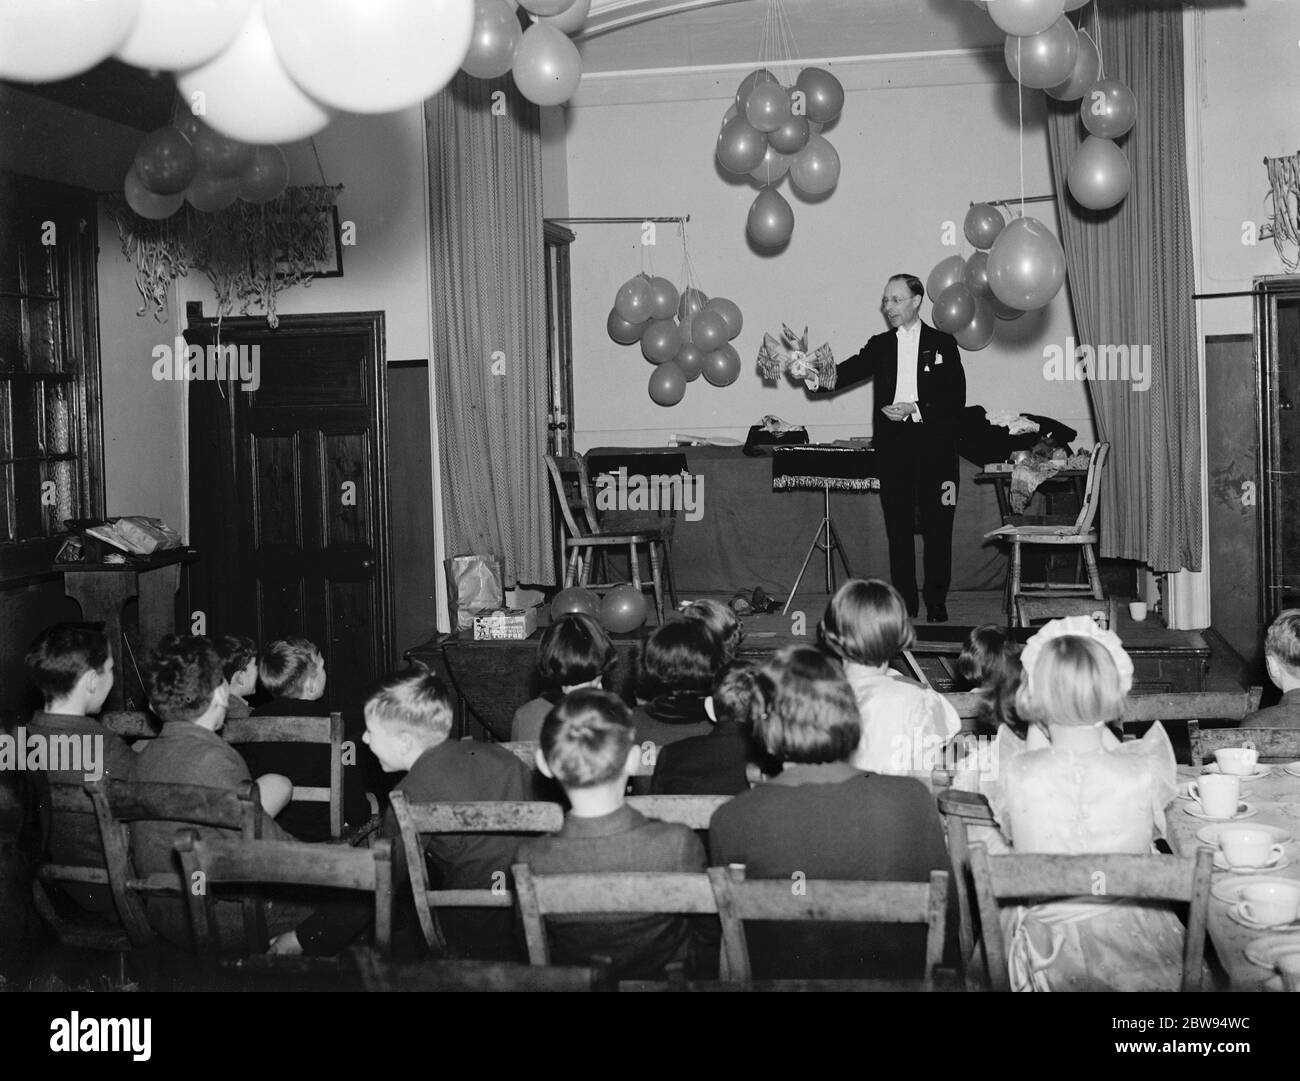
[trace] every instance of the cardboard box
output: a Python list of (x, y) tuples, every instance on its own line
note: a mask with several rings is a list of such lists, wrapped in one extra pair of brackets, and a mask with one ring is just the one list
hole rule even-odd
[(475, 640), (522, 640), (527, 638), (537, 629), (538, 607), (532, 607), (524, 609), (502, 608), (476, 614), (473, 623), (473, 636)]

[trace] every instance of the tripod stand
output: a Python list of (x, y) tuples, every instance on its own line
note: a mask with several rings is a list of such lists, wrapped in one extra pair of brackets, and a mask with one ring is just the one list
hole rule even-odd
[(827, 592), (832, 595), (835, 591), (834, 554), (838, 554), (847, 578), (852, 578), (852, 572), (848, 564), (844, 547), (840, 541), (831, 518), (829, 502), (830, 484), (823, 484), (824, 501), (824, 513), (806, 555), (798, 575), (790, 591), (789, 597), (781, 614), (787, 614), (815, 551), (825, 552), (826, 564), (825, 572)]

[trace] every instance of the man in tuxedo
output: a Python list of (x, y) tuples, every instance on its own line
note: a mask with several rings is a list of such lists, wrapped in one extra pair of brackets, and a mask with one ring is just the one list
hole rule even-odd
[(965, 400), (965, 378), (957, 343), (952, 336), (923, 323), (918, 316), (925, 290), (921, 281), (911, 274), (899, 274), (888, 279), (880, 307), (892, 330), (873, 336), (857, 354), (836, 366), (834, 379), (824, 381), (806, 364), (790, 371), (814, 393), (837, 393), (874, 378), (873, 440), (881, 484), (881, 497), (890, 553), (891, 580), (914, 617), (918, 612), (913, 533), (918, 510), (924, 544), (924, 595), (929, 623), (947, 622), (946, 598), (951, 578), (952, 531), (959, 479), (956, 436)]

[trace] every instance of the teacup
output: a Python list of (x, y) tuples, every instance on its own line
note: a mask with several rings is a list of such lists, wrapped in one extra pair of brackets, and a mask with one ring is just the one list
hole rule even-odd
[(1226, 819), (1234, 817), (1237, 813), (1240, 800), (1240, 781), (1237, 776), (1224, 774), (1209, 774), (1201, 777), (1189, 785), (1188, 791), (1191, 798), (1199, 802), (1204, 814), (1210, 817)]
[(1264, 926), (1278, 926), (1295, 921), (1300, 913), (1300, 883), (1278, 882), (1253, 883), (1241, 890), (1241, 900), (1236, 907), (1237, 912), (1248, 921)]
[(1219, 846), (1227, 863), (1233, 867), (1263, 867), (1279, 860), (1283, 853), (1283, 845), (1273, 842), (1272, 837), (1267, 831), (1248, 826), (1231, 826), (1220, 829), (1218, 836)]
[(1240, 776), (1247, 776), (1255, 772), (1258, 759), (1257, 749), (1251, 744), (1247, 743), (1241, 747), (1221, 749), (1215, 752), (1215, 757), (1221, 771), (1225, 774)]

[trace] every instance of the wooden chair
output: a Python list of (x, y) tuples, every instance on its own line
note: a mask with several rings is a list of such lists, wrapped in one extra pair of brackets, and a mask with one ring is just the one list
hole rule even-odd
[(568, 553), (564, 582), (566, 588), (578, 584), (598, 592), (610, 589), (620, 583), (594, 583), (589, 581), (592, 562), (597, 553), (622, 548), (627, 548), (633, 587), (639, 591), (643, 589), (639, 561), (640, 548), (644, 546), (648, 550), (656, 614), (659, 624), (664, 622), (664, 603), (661, 564), (665, 551), (663, 536), (659, 530), (616, 533), (602, 531), (597, 522), (584, 460), (580, 458), (548, 456), (546, 460), (556, 496), (568, 534), (565, 544)]
[[(536, 765), (536, 754), (540, 745), (538, 741), (508, 741), (498, 744), (504, 749), (509, 751), (531, 768)], [(645, 746), (639, 763), (632, 776), (652, 776), (654, 772), (657, 758), (658, 746), (653, 744), (646, 745), (655, 749), (651, 752), (647, 751)]]
[(973, 890), (968, 847), (968, 825), (996, 826), (994, 816), (985, 797), (977, 793), (955, 790), (946, 790), (938, 794), (938, 809), (943, 817), (953, 877), (951, 881), (956, 893), (960, 920), (958, 933), (965, 984), (968, 990), (982, 989), (987, 980), (987, 963), (977, 956), (982, 942), (974, 920)]
[(617, 983), (612, 980), (607, 966), (537, 966), (503, 962), (454, 961), (441, 960), (397, 963), (387, 960), (372, 950), (354, 948), (352, 952), (367, 991), (504, 992), (580, 992), (617, 991)]
[(722, 969), (734, 980), (748, 980), (752, 974), (744, 926), (745, 920), (826, 920), (846, 922), (920, 924), (927, 926), (925, 981), (933, 981), (942, 959), (945, 938), (948, 871), (931, 871), (929, 883), (807, 880), (804, 893), (796, 896), (788, 879), (746, 879), (744, 866), (714, 867), (708, 870), (722, 926)]
[(693, 830), (707, 830), (713, 815), (719, 807), (728, 802), (733, 797), (720, 795), (714, 796), (688, 795), (627, 796), (626, 803), (634, 809), (649, 818), (665, 822), (681, 824)]
[(1114, 596), (1100, 602), (1091, 597), (1057, 596), (1040, 596), (1021, 593), (1014, 597), (1017, 626), (1032, 627), (1038, 623), (1058, 618), (1083, 615), (1098, 621), (1102, 629), (1117, 629), (1118, 601)]
[(1184, 946), (1181, 991), (1200, 991), (1212, 867), (1212, 849), (1201, 845), (1194, 857), (1155, 855), (989, 855), (984, 843), (971, 843), (969, 851), (992, 991), (1010, 991), (1007, 949), (999, 915), (999, 902), (1092, 896), (1102, 874), (1106, 896), (1154, 901), (1175, 901), (1189, 904)]
[(556, 803), (516, 801), (443, 803), (410, 803), (400, 790), (391, 793), (391, 805), (400, 830), (417, 915), (427, 945), (445, 950), (446, 942), (436, 916), (437, 908), (510, 908), (514, 903), (514, 895), (503, 881), (499, 886), (474, 889), (430, 889), (422, 839), (435, 834), (493, 833), (525, 836), (557, 832), (563, 824), (563, 809)]
[(1216, 750), (1232, 747), (1241, 747), (1247, 740), (1254, 744), (1261, 762), (1288, 762), (1300, 759), (1300, 729), (1268, 727), (1201, 729), (1197, 720), (1189, 720), (1188, 731), (1191, 749), (1191, 764), (1198, 767), (1213, 761)]
[[(383, 953), (391, 952), (392, 928), (391, 852), (388, 840), (378, 840), (369, 848), (259, 840), (199, 839), (193, 830), (183, 830), (174, 844), (180, 857), (196, 944), (201, 957), (214, 960), (220, 950), (213, 887), (224, 884), (291, 885), (372, 892), (375, 899), (375, 947)], [(249, 941), (250, 953), (256, 944)]]
[[(1087, 473), (1083, 503), (1076, 521), (1070, 526), (1008, 524), (985, 534), (985, 539), (996, 538), (1009, 541), (1012, 545), (1008, 592), (1008, 619), (1012, 626), (1021, 626), (1016, 605), (1021, 596), (1056, 597), (1089, 596), (1098, 601), (1106, 600), (1098, 568), (1097, 553), (1098, 535), (1094, 527), (1099, 500), (1100, 476), (1110, 450), (1110, 443), (1097, 443), (1091, 456)], [(1088, 584), (1039, 582), (1021, 582), (1022, 545), (1073, 546), (1081, 552), (1088, 577)]]

